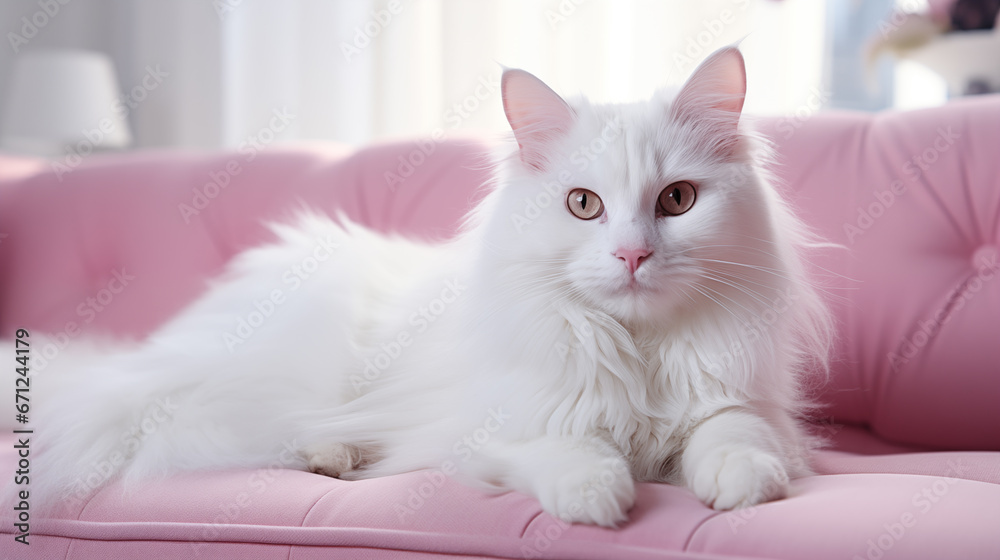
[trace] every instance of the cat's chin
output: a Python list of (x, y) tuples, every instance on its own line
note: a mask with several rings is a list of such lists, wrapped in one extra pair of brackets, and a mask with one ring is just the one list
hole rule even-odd
[[(650, 284), (648, 280), (628, 278), (613, 286), (607, 286), (602, 296), (595, 297), (593, 301), (594, 305), (623, 324), (635, 326), (661, 326), (684, 311), (692, 302), (691, 298), (684, 295), (682, 291), (669, 289), (661, 282)], [(683, 277), (678, 276), (670, 278), (669, 282), (684, 283)]]
[(665, 295), (658, 290), (648, 287), (636, 282), (631, 282), (611, 292), (599, 303), (603, 310), (620, 321), (633, 324), (654, 322), (662, 316), (664, 308), (671, 308), (671, 303), (663, 300)]

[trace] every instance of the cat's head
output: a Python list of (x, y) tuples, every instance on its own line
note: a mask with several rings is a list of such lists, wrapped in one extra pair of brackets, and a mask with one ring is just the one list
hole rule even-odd
[(737, 311), (756, 301), (771, 300), (781, 291), (780, 247), (774, 238), (773, 211), (778, 201), (756, 172), (751, 152), (752, 142), (740, 125), (747, 80), (742, 56), (736, 48), (724, 48), (702, 63), (676, 95), (663, 91), (648, 102), (596, 106), (581, 98), (567, 102), (537, 78), (522, 70), (505, 70), (502, 80), (504, 109), (518, 148), (500, 167), (500, 186), (490, 200), (488, 242), (500, 259), (520, 264), (525, 271), (525, 286), (561, 289), (569, 298), (596, 307), (624, 322), (669, 320), (670, 316), (703, 303)]

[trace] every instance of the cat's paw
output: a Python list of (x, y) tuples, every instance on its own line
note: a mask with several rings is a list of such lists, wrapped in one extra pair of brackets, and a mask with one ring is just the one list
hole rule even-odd
[(306, 449), (304, 454), (307, 460), (307, 467), (310, 472), (336, 478), (357, 468), (362, 462), (361, 451), (358, 447), (337, 443), (328, 443), (326, 444), (313, 446)]
[(609, 527), (614, 527), (627, 520), (627, 513), (635, 503), (635, 486), (626, 463), (621, 458), (605, 458), (592, 463), (578, 465), (557, 474), (538, 494), (538, 498), (545, 511), (567, 522), (594, 524)]
[(787, 496), (789, 482), (789, 478), (784, 467), (779, 459), (773, 455), (753, 447), (741, 446), (727, 446), (713, 451), (702, 459), (690, 483), (690, 487), (697, 497), (707, 505), (717, 510), (726, 510), (743, 508)]

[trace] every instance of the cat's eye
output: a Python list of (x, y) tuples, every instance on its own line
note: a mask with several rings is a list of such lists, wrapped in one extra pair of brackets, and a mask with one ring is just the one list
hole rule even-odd
[(696, 198), (696, 191), (693, 185), (686, 181), (680, 181), (671, 184), (661, 191), (658, 197), (657, 206), (657, 210), (664, 215), (679, 215), (685, 213), (694, 205)]
[(603, 203), (598, 195), (587, 189), (578, 188), (570, 191), (567, 198), (567, 206), (570, 212), (575, 216), (583, 220), (590, 220), (600, 216), (603, 212)]

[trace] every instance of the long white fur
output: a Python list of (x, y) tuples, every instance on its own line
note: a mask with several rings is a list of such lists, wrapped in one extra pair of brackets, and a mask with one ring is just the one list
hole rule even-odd
[[(200, 299), (138, 346), (107, 353), (98, 363), (79, 368), (68, 352), (35, 378), (37, 454), (31, 494), (48, 502), (83, 499), (115, 478), (130, 483), (180, 470), (265, 466), (296, 449), (284, 466), (303, 469), (343, 445), (359, 451), (364, 463), (343, 478), (365, 478), (454, 465), (465, 480), (534, 494), (548, 512), (576, 521), (612, 525), (623, 521), (634, 500), (633, 479), (687, 484), (706, 503), (722, 510), (783, 496), (789, 478), (806, 473), (809, 438), (800, 426), (802, 380), (810, 364), (823, 368), (831, 330), (829, 315), (805, 271), (802, 255), (812, 239), (773, 189), (763, 168), (769, 161), (767, 145), (743, 124), (729, 132), (709, 101), (699, 114), (679, 113), (666, 91), (648, 102), (601, 106), (574, 99), (568, 131), (531, 148), (546, 156), (541, 166), (525, 164), (515, 147), (500, 156), (492, 189), (454, 241), (434, 246), (378, 234), (347, 222), (307, 214), (293, 225), (275, 226), (277, 242), (244, 252)], [(685, 215), (657, 217), (653, 211), (659, 190), (678, 179), (698, 185), (697, 203)], [(574, 186), (598, 192), (608, 213), (601, 220), (581, 221), (567, 211), (564, 196)], [(226, 336), (276, 289), (285, 297), (243, 344)], [(612, 253), (620, 244), (651, 242), (653, 252), (636, 273), (638, 288), (628, 289), (629, 271)], [(316, 269), (296, 285), (287, 274), (314, 258)], [(595, 157), (580, 156), (603, 133), (610, 139)], [(686, 91), (706, 89), (695, 74)]]

